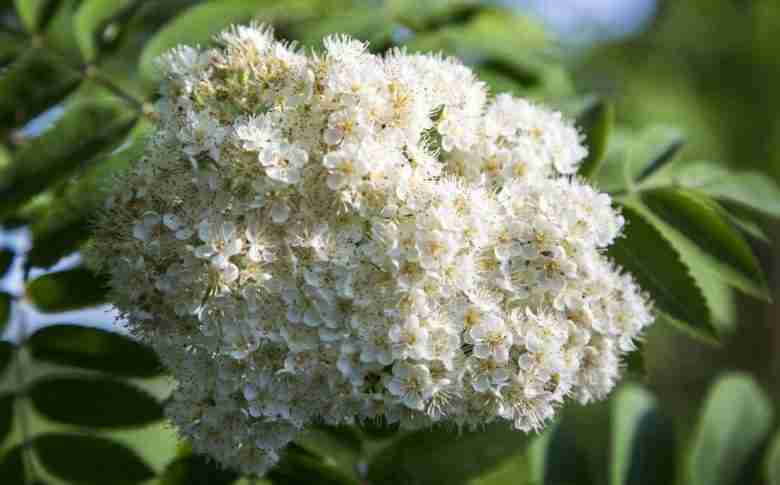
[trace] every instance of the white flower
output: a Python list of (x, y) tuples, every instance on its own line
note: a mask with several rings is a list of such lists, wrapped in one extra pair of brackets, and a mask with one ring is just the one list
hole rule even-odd
[(393, 350), (393, 358), (401, 360), (409, 358), (414, 359), (425, 359), (429, 354), (429, 334), (427, 329), (421, 325), (418, 317), (414, 314), (403, 324), (396, 324), (389, 328), (389, 335)]
[(230, 261), (231, 257), (239, 254), (243, 246), (243, 240), (237, 236), (235, 224), (229, 221), (210, 222), (204, 219), (198, 226), (198, 237), (205, 243), (195, 249), (195, 256), (201, 258), (208, 258), (214, 267), (220, 271), (226, 283), (234, 281), (238, 276), (238, 267)]
[(489, 98), (484, 84), (461, 62), (438, 55), (410, 54), (395, 48), (382, 57), (369, 52), (365, 43), (340, 35), (324, 39), (325, 52), (315, 55), (274, 39), (270, 28), (253, 25), (233, 27), (219, 35), (213, 49), (178, 47), (163, 57), (158, 121), (145, 153), (117, 181), (85, 257), (110, 277), (115, 304), (135, 335), (151, 345), (179, 384), (165, 412), (196, 450), (243, 472), (264, 474), (278, 459), (280, 450), (314, 423), (340, 425), (380, 418), (407, 428), (447, 423), (474, 428), (500, 420), (522, 431), (539, 430), (568, 398), (586, 402), (606, 397), (619, 378), (621, 360), (653, 318), (650, 304), (632, 278), (607, 259), (605, 250), (619, 235), (624, 221), (607, 196), (572, 176), (586, 152), (576, 128), (560, 114), (528, 100), (504, 94)]
[(393, 367), (393, 377), (389, 379), (386, 385), (391, 394), (399, 398), (404, 405), (410, 409), (423, 410), (425, 403), (432, 395), (435, 388), (429, 369), (423, 365), (414, 365), (398, 362)]
[(329, 174), (327, 178), (327, 186), (332, 190), (337, 190), (347, 187), (353, 187), (359, 183), (368, 172), (368, 166), (362, 151), (358, 145), (353, 144), (349, 144), (344, 146), (339, 150), (335, 152), (330, 152), (323, 157), (323, 165), (329, 170)]
[(509, 357), (509, 350), (513, 343), (513, 337), (509, 330), (501, 319), (493, 317), (483, 321), (478, 325), (471, 327), (469, 334), (474, 345), (473, 353), (476, 357), (484, 359), (490, 358), (500, 362), (506, 362)]

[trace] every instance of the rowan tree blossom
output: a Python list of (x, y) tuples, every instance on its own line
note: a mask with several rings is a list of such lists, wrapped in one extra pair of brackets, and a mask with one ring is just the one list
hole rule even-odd
[(110, 276), (114, 302), (136, 335), (154, 347), (178, 383), (166, 413), (196, 448), (241, 471), (262, 474), (277, 461), (281, 449), (314, 422), (336, 425), (382, 419), (411, 429), (443, 423), (472, 428), (502, 419), (522, 432), (541, 429), (568, 398), (584, 403), (606, 397), (619, 377), (621, 360), (652, 319), (649, 302), (631, 277), (610, 261), (604, 251), (620, 235), (623, 219), (608, 198), (574, 175), (586, 152), (578, 130), (560, 114), (528, 100), (504, 94), (490, 95), (471, 70), (453, 58), (392, 50), (383, 57), (370, 54), (365, 44), (341, 35), (326, 38), (322, 53), (307, 52), (275, 39), (269, 27), (235, 26), (218, 36), (215, 49), (176, 48), (159, 61), (164, 76), (158, 108), (159, 120), (144, 155), (117, 182), (87, 254), (91, 262)]

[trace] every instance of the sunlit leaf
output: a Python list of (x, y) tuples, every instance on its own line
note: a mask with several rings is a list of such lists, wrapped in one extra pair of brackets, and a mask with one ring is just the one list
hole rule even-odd
[(697, 333), (710, 337), (715, 337), (715, 331), (710, 322), (710, 313), (700, 289), (681, 260), (679, 254), (657, 229), (649, 221), (646, 211), (640, 212), (639, 206), (623, 206), (622, 214), (626, 220), (624, 231), (625, 236), (615, 241), (607, 254), (635, 277), (642, 289), (650, 293), (658, 309), (683, 322)]
[(34, 381), (29, 391), (29, 396), (37, 411), (48, 418), (58, 422), (93, 428), (112, 428), (141, 426), (162, 419), (163, 414), (161, 405), (150, 395), (134, 386), (114, 379), (99, 377), (46, 377)]
[(675, 128), (663, 125), (656, 125), (644, 128), (629, 145), (626, 162), (624, 166), (628, 180), (638, 183), (671, 161), (684, 145), (684, 139), (681, 133)]
[[(740, 290), (759, 298), (770, 299), (769, 291), (761, 268), (749, 245), (729, 221), (723, 208), (713, 201), (692, 190), (660, 188), (642, 192), (642, 199), (652, 211), (674, 228), (679, 235), (687, 238), (700, 249), (705, 257), (702, 263), (723, 280)], [(691, 258), (686, 258), (686, 262), (692, 263)]]
[(15, 0), (16, 9), (18, 14), (26, 28), (32, 33), (38, 32), (44, 28), (47, 22), (53, 15), (61, 0)]
[(73, 17), (73, 28), (75, 36), (84, 58), (88, 61), (94, 60), (98, 56), (99, 43), (99, 39), (102, 30), (111, 19), (129, 6), (138, 1), (136, 0), (86, 0), (81, 2), (78, 9)]
[(134, 484), (153, 478), (154, 472), (132, 450), (111, 440), (94, 436), (54, 433), (37, 436), (33, 443), (38, 459), (48, 472), (59, 478), (83, 485), (104, 485), (108, 483), (119, 485)]
[(707, 161), (686, 161), (671, 163), (646, 180), (643, 186), (649, 189), (655, 187), (675, 186), (691, 188), (720, 200), (733, 202), (774, 217), (780, 217), (780, 187), (776, 182), (766, 175), (755, 171), (733, 171), (723, 164)]
[(92, 157), (95, 153), (107, 148), (118, 142), (131, 127), (135, 114), (123, 101), (104, 99), (74, 100), (66, 105), (64, 115), (41, 134), (20, 147), (15, 154), (13, 163), (0, 173), (0, 216), (7, 215), (54, 182), (60, 180)]
[(34, 358), (43, 361), (101, 371), (115, 375), (130, 377), (148, 377), (159, 375), (163, 369), (156, 355), (150, 348), (119, 334), (99, 329), (73, 325), (61, 324), (46, 327), (37, 331), (27, 340), (26, 344)]
[(80, 267), (74, 269), (47, 274), (34, 279), (27, 284), (26, 293), (28, 297), (41, 312), (60, 312), (103, 304), (108, 290), (106, 277), (96, 275), (86, 268)]
[(311, 15), (307, 2), (294, 0), (283, 4), (270, 0), (222, 0), (220, 1), (211, 1), (196, 5), (179, 14), (159, 31), (146, 43), (140, 57), (139, 66), (140, 75), (148, 82), (153, 82), (159, 79), (159, 72), (155, 65), (155, 60), (166, 51), (180, 44), (193, 45), (208, 45), (214, 36), (231, 24), (244, 23), (254, 18), (260, 21), (269, 22), (295, 18), (299, 19)]
[(27, 254), (27, 264), (36, 267), (48, 267), (56, 263), (61, 258), (74, 251), (90, 236), (91, 224), (98, 209), (102, 204), (110, 187), (113, 175), (127, 167), (142, 155), (151, 126), (148, 122), (140, 120), (120, 147), (113, 151), (95, 156), (89, 164), (89, 168), (72, 182), (51, 201), (51, 208), (42, 215), (34, 219), (31, 227), (33, 239), (33, 246)]
[(718, 379), (707, 398), (691, 443), (685, 471), (686, 483), (693, 485), (732, 485), (737, 477), (741, 467), (770, 431), (773, 413), (771, 404), (766, 395), (748, 375), (735, 373), (727, 375)]

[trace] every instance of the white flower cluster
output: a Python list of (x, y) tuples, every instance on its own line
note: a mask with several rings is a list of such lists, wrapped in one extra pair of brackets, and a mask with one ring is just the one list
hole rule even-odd
[(278, 458), (279, 450), (312, 422), (336, 425), (375, 420), (417, 428), (445, 422), (470, 428), (500, 419), (525, 432), (540, 429), (568, 396), (584, 403), (605, 397), (619, 376), (621, 356), (634, 348), (633, 341), (652, 318), (647, 300), (632, 279), (607, 259), (602, 251), (619, 235), (623, 221), (607, 197), (573, 176), (585, 153), (579, 132), (559, 114), (531, 102), (503, 94), (491, 97), (469, 69), (453, 59), (394, 50), (382, 57), (369, 54), (365, 44), (342, 36), (327, 37), (322, 53), (308, 54), (274, 39), (269, 28), (235, 27), (219, 35), (217, 49), (176, 48), (161, 60), (165, 75), (157, 127), (145, 154), (117, 184), (88, 256), (110, 275), (116, 304), (139, 336), (154, 346), (179, 383), (167, 412), (197, 449), (246, 472), (264, 473)]

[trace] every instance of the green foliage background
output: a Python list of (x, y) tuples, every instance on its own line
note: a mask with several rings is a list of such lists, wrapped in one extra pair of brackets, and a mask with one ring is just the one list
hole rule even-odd
[[(412, 50), (441, 50), (469, 62), (495, 92), (506, 91), (550, 103), (579, 120), (591, 152), (579, 173), (613, 196), (628, 221), (624, 237), (610, 249), (610, 256), (633, 273), (655, 301), (659, 320), (628, 364), (627, 378), (608, 402), (586, 407), (569, 406), (542, 435), (528, 436), (495, 425), (468, 434), (439, 429), (403, 433), (383, 425), (317, 429), (288, 449), (278, 467), (263, 480), (239, 476), (191, 453), (162, 418), (162, 406), (173, 384), (149, 349), (123, 336), (65, 321), (0, 345), (0, 484), (152, 484), (306, 483), (431, 484), (780, 484), (780, 435), (775, 432), (780, 389), (775, 384), (780, 336), (768, 305), (773, 291), (762, 270), (774, 264), (770, 243), (780, 211), (780, 157), (774, 149), (780, 135), (775, 88), (780, 80), (780, 58), (772, 44), (780, 27), (780, 8), (771, 1), (704, 0), (662, 3), (659, 16), (645, 33), (627, 42), (597, 47), (572, 60), (536, 23), (511, 11), (466, 0), (360, 2), (347, 0), (165, 0), (0, 0), (0, 222), (5, 228), (29, 226), (33, 247), (23, 256), (24, 295), (0, 293), (0, 331), (13, 317), (22, 329), (26, 305), (51, 314), (93, 306), (105, 301), (106, 281), (82, 266), (28, 279), (30, 268), (48, 268), (90, 239), (89, 223), (114, 173), (139, 156), (154, 121), (155, 57), (179, 43), (205, 44), (227, 24), (257, 19), (275, 25), (278, 35), (316, 49), (323, 34), (342, 31), (369, 41), (376, 52), (401, 44)], [(20, 258), (0, 247), (0, 280)], [(55, 121), (39, 132), (28, 129), (41, 116)]]

